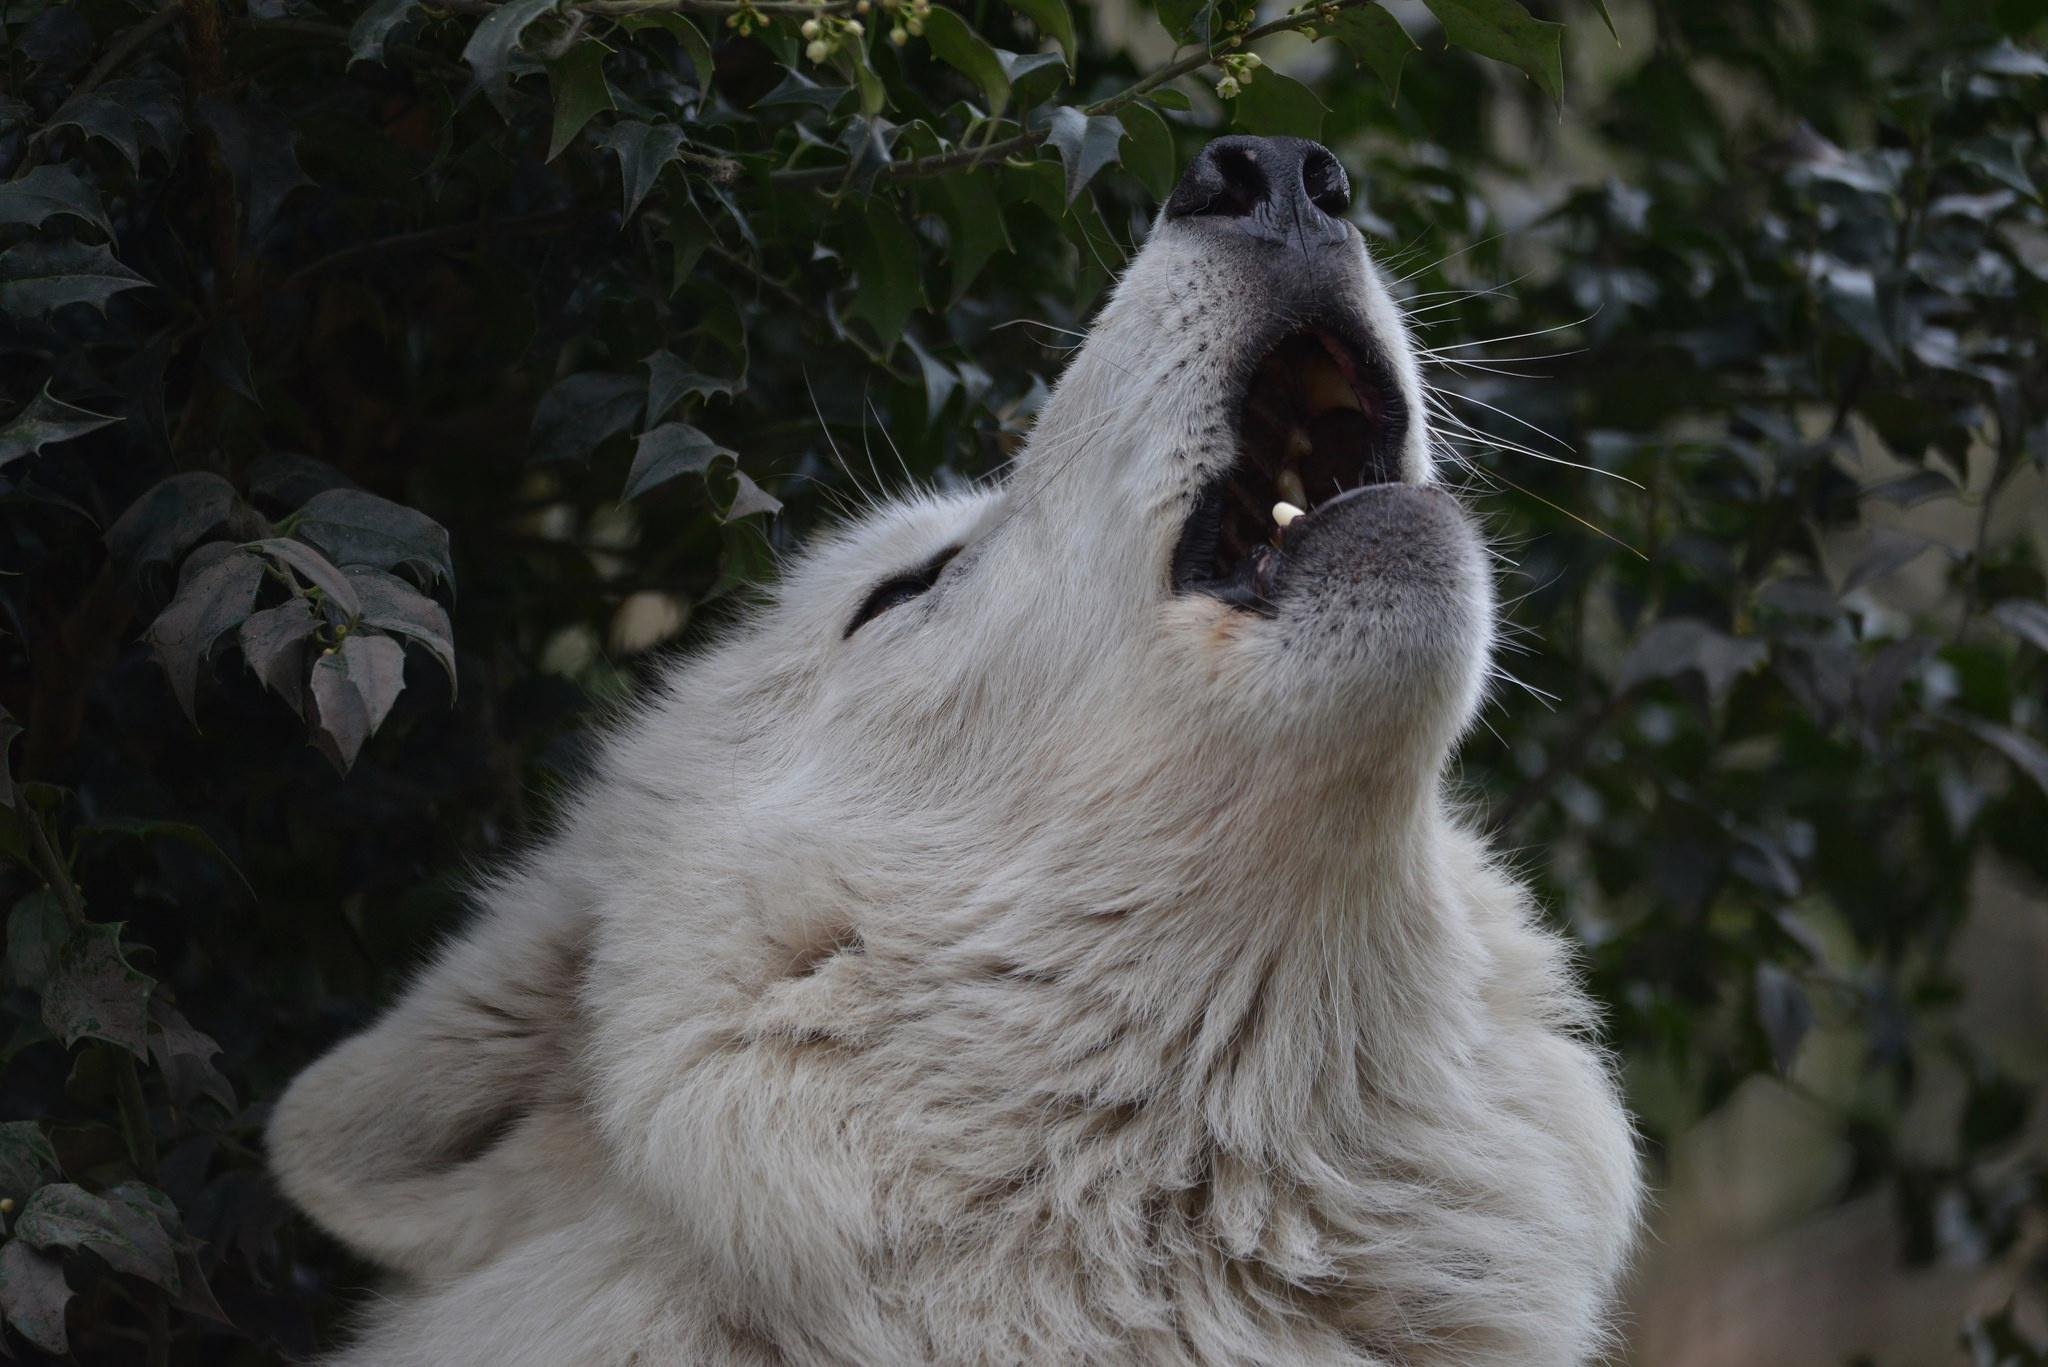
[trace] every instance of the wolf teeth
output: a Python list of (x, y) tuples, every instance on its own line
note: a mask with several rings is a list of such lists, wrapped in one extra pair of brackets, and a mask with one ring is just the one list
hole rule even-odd
[(1298, 509), (1309, 501), (1301, 477), (1296, 470), (1290, 468), (1281, 470), (1275, 482), (1278, 491), (1287, 504), (1295, 505)]
[(1272, 510), (1272, 515), (1275, 521), (1283, 529), (1305, 514), (1302, 509), (1290, 502), (1283, 501), (1275, 504)]

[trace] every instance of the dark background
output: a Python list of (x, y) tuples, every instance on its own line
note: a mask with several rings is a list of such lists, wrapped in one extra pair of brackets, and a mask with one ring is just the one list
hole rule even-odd
[(0, 17), (0, 642), (0, 896), (8, 917), (0, 1025), (0, 1311), (14, 1355), (92, 1363), (272, 1363), (309, 1350), (368, 1279), (268, 1190), (257, 1151), (267, 1105), (294, 1071), (373, 1012), (459, 914), (465, 873), (525, 841), (572, 791), (589, 728), (670, 648), (699, 641), (808, 529), (853, 498), (992, 472), (1017, 446), (1063, 355), (1193, 148), (1225, 127), (1321, 136), (1356, 173), (1356, 210), (1435, 355), (1449, 453), (1499, 547), (1516, 649), (1457, 774), (1468, 800), (1585, 949), (1661, 1192), (1626, 1328), (1647, 1364), (2041, 1364), (2047, 1061), (2048, 689), (2044, 689), (2048, 94), (2041, 0), (1614, 0), (1611, 6), (1417, 0), (1299, 15), (1229, 4), (792, 4), (310, 0), (5, 0)]

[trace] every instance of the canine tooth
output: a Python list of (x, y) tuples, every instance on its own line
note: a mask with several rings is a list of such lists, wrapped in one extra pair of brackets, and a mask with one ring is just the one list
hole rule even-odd
[(1297, 471), (1291, 468), (1282, 470), (1275, 481), (1279, 492), (1288, 504), (1299, 506), (1304, 505), (1309, 501), (1301, 478)]
[(1272, 510), (1272, 515), (1275, 521), (1280, 527), (1284, 528), (1303, 515), (1303, 509), (1289, 502), (1283, 501), (1275, 504)]

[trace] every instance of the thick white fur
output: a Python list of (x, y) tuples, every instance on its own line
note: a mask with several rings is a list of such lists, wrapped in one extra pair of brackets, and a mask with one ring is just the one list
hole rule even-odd
[[(482, 892), (480, 915), (380, 1022), (306, 1071), (277, 1108), (270, 1149), (284, 1189), (330, 1231), (398, 1276), (334, 1364), (1137, 1363), (1574, 1364), (1598, 1355), (1639, 1203), (1632, 1138), (1565, 951), (1444, 800), (1442, 771), (1480, 696), (1494, 609), (1482, 551), (1448, 494), (1414, 491), (1359, 554), (1264, 619), (1169, 590), (1170, 552), (1200, 483), (1232, 455), (1228, 389), (1270, 307), (1254, 252), (1187, 225), (1162, 222), (1075, 358), (1008, 483), (972, 494), (905, 498), (823, 538), (751, 621), (673, 672), (620, 731), (558, 833)], [(1357, 241), (1340, 275), (1409, 399), (1408, 480), (1432, 480), (1415, 361), (1385, 287)], [(965, 547), (932, 592), (842, 636), (872, 586), (952, 545)]]

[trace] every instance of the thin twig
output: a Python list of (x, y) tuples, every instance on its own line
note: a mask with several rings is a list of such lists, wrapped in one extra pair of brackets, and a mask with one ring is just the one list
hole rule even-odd
[(563, 224), (587, 211), (578, 209), (548, 211), (509, 219), (483, 219), (402, 234), (344, 247), (293, 271), (282, 283), (286, 286), (364, 258), (422, 250), (493, 232), (516, 234), (540, 231)]
[[(1239, 48), (1270, 35), (1309, 28), (1343, 10), (1361, 8), (1379, 0), (1335, 0), (1281, 17), (1168, 65), (1115, 94), (1081, 109), (1089, 117), (1111, 114), (1161, 86), (1212, 63), (1219, 50)], [(876, 174), (876, 180), (895, 182), (927, 177), (1002, 158), (1037, 147), (1049, 138), (1049, 129), (1027, 130), (1000, 142), (893, 163)], [(817, 188), (844, 181), (850, 170), (846, 166), (779, 170), (770, 174), (770, 183), (787, 188)]]

